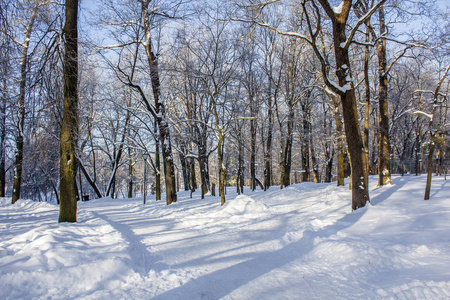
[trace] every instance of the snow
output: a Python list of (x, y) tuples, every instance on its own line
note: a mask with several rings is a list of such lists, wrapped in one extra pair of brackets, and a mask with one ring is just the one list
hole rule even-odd
[(141, 198), (129, 199), (117, 199), (105, 198), (79, 203), (78, 223), (58, 223), (58, 206), (51, 204), (21, 199), (12, 206), (9, 198), (0, 198), (0, 299), (260, 299), (450, 299), (450, 184), (441, 177), (433, 177), (430, 201), (422, 200), (427, 176), (393, 176), (391, 185), (376, 187), (377, 177), (370, 177), (371, 204), (351, 212), (349, 187), (336, 187), (335, 183), (329, 184), (300, 183), (281, 190), (273, 186), (268, 192), (258, 191), (236, 196), (234, 186), (227, 189), (227, 203), (221, 208), (220, 198), (209, 196), (201, 201), (199, 190), (191, 200), (188, 192), (179, 192), (177, 203), (167, 206), (160, 202), (150, 201), (144, 206)]
[(420, 114), (430, 119), (430, 121), (433, 121), (433, 115), (425, 112), (423, 111), (418, 110), (416, 111), (415, 111), (411, 114)]
[(342, 12), (343, 7), (344, 3), (344, 1), (341, 1), (340, 5), (336, 7), (332, 6), (332, 9), (335, 14), (341, 14)]

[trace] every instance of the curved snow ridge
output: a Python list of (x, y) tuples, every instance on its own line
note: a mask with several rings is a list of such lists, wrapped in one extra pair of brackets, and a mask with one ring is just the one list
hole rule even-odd
[(19, 199), (16, 203), (12, 205), (11, 202), (11, 198), (0, 198), (0, 206), (2, 210), (15, 211), (33, 210), (33, 213), (51, 210), (56, 209), (57, 211), (58, 207), (59, 206), (45, 202), (41, 202), (29, 200)]
[(232, 215), (244, 215), (248, 217), (254, 216), (258, 217), (262, 214), (270, 213), (270, 209), (263, 202), (257, 201), (250, 197), (245, 195), (240, 195), (232, 200), (228, 200), (222, 208), (221, 212)]
[[(30, 290), (35, 298), (72, 298), (85, 295), (104, 288), (121, 287), (127, 276), (133, 272), (128, 263), (129, 255), (120, 234), (115, 231), (111, 225), (100, 219), (94, 217), (93, 213), (82, 210), (78, 211), (78, 223), (57, 223), (58, 207), (41, 202), (21, 201), (16, 203), (18, 210), (29, 214), (27, 210), (22, 210), (23, 207), (33, 207), (32, 212), (46, 211), (46, 213), (35, 213), (36, 217), (15, 216), (15, 212), (9, 213), (10, 217), (14, 217), (13, 225), (8, 229), (16, 233), (11, 239), (1, 239), (0, 244), (0, 299), (7, 299), (28, 298)], [(60, 285), (53, 285), (56, 277)], [(17, 289), (19, 285), (27, 288)], [(41, 220), (36, 223), (37, 216)]]

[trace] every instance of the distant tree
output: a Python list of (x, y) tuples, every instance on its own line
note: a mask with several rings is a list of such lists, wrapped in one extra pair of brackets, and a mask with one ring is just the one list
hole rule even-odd
[(38, 10), (40, 5), (39, 1), (36, 1), (34, 6), (31, 9), (31, 15), (25, 30), (25, 38), (23, 43), (20, 43), (22, 50), (20, 78), (20, 87), (18, 101), (18, 129), (16, 139), (15, 166), (15, 170), (13, 187), (12, 202), (13, 204), (20, 198), (22, 177), (23, 164), (24, 142), (25, 109), (25, 96), (28, 71), (29, 53), (29, 49), (33, 27), (38, 14)]
[(450, 65), (448, 65), (439, 79), (439, 80), (434, 91), (423, 91), (419, 90), (414, 93), (424, 93), (431, 94), (432, 98), (431, 100), (432, 104), (432, 108), (430, 113), (425, 112), (421, 111), (417, 111), (416, 113), (424, 116), (429, 119), (429, 132), (430, 142), (428, 156), (427, 177), (427, 181), (425, 191), (424, 200), (429, 200), (430, 196), (431, 184), (433, 170), (434, 152), (436, 147), (443, 142), (444, 136), (444, 131), (446, 124), (442, 122), (443, 118), (438, 116), (438, 111), (442, 109), (442, 105), (444, 104), (444, 100), (448, 97), (448, 93), (441, 93), (441, 89), (450, 70)]

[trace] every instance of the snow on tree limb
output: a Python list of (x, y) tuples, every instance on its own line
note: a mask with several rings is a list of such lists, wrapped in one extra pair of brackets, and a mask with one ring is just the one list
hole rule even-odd
[(418, 110), (411, 113), (414, 114), (418, 114), (422, 115), (426, 117), (431, 121), (433, 121), (433, 115), (425, 112), (423, 111)]

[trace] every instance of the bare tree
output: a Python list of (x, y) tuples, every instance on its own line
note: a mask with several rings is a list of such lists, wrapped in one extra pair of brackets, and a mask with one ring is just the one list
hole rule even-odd
[(66, 0), (66, 19), (64, 29), (65, 46), (64, 65), (64, 99), (63, 118), (61, 132), (61, 147), (60, 170), (60, 205), (59, 222), (76, 222), (77, 218), (77, 187), (76, 182), (77, 160), (77, 155), (76, 151), (77, 147), (78, 123), (78, 34), (77, 26), (78, 16), (78, 0)]

